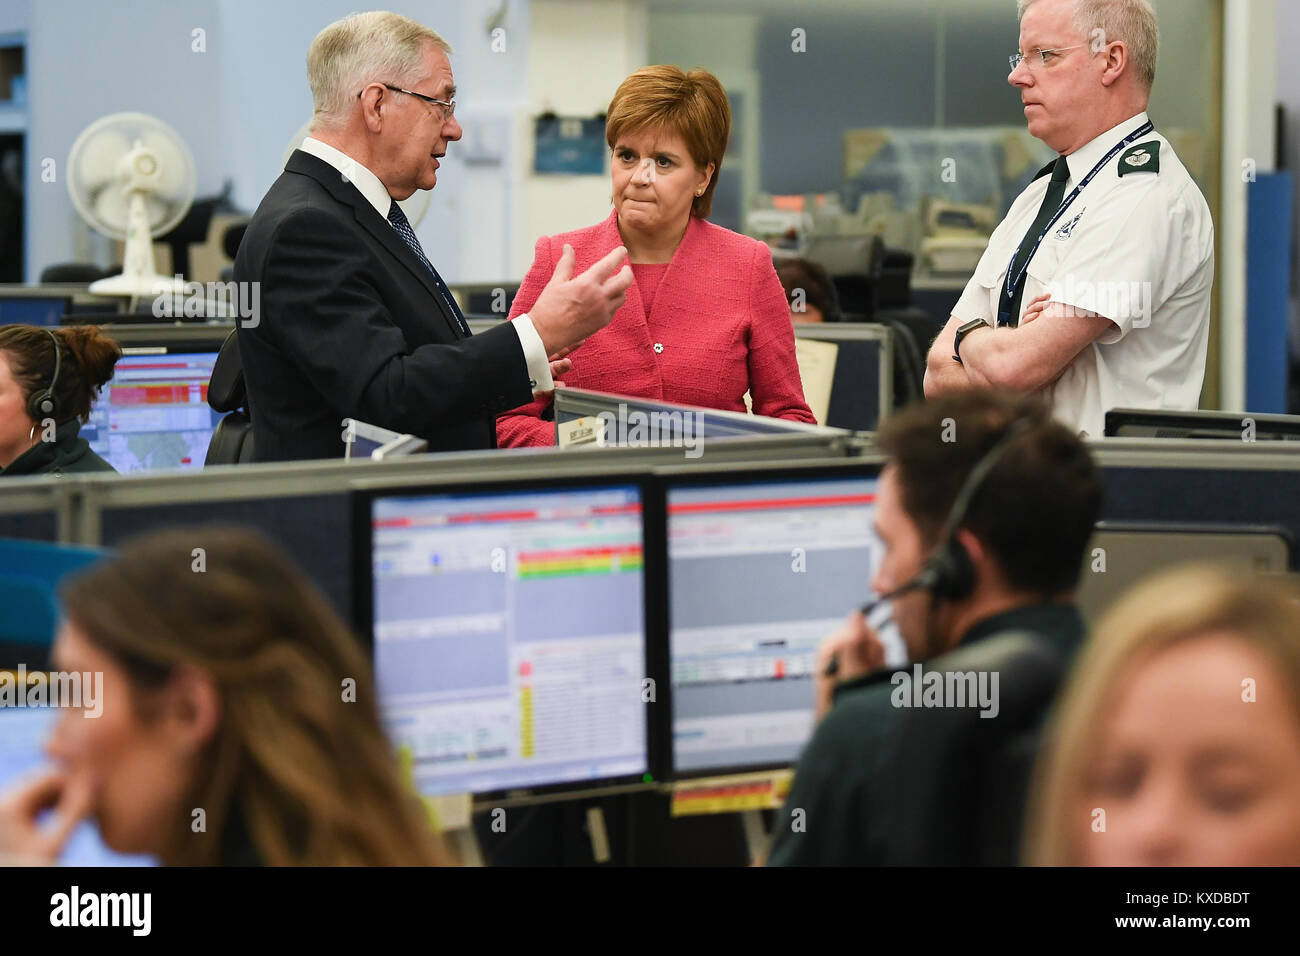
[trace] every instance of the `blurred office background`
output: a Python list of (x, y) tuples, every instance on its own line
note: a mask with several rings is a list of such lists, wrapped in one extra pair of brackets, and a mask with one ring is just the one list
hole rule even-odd
[[(1007, 55), (1018, 47), (1014, 0), (515, 0), (394, 0), (386, 5), (436, 28), (452, 43), (464, 140), (450, 149), (418, 234), (430, 256), (451, 284), (515, 284), (528, 267), (536, 237), (590, 224), (609, 211), (608, 173), (535, 172), (536, 123), (543, 114), (590, 119), (602, 113), (619, 81), (642, 64), (664, 62), (713, 70), (733, 95), (733, 141), (719, 182), (714, 221), (801, 250), (818, 241), (828, 260), (861, 255), (852, 237), (877, 235), (906, 273), (912, 299), (944, 320), (993, 225), (1050, 153), (1026, 133), (1018, 95), (1007, 83)], [(105, 114), (129, 110), (153, 114), (177, 130), (195, 156), (198, 198), (219, 197), (219, 223), (250, 214), (279, 171), (286, 151), (312, 113), (304, 61), (311, 39), (324, 25), (358, 8), (356, 0), (134, 0), (129, 6), (89, 0), (0, 0), (0, 254), (7, 281), (36, 282), (50, 264), (74, 261), (114, 264), (114, 244), (85, 226), (70, 200), (61, 170), (76, 135)], [(1243, 156), (1262, 174), (1300, 158), (1282, 149), (1300, 103), (1300, 66), (1278, 51), (1300, 24), (1298, 0), (1155, 0), (1161, 20), (1161, 52), (1151, 114), (1201, 185), (1215, 218), (1220, 243), (1213, 333), (1204, 407), (1233, 407), (1245, 395), (1246, 187), (1240, 184)], [(189, 278), (209, 281), (228, 260), (214, 239), (211, 257), (196, 253)]]

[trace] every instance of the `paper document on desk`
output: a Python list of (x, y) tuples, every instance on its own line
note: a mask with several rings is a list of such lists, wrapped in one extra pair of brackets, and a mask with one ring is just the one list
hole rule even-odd
[(824, 425), (828, 414), (834, 373), (838, 352), (838, 344), (796, 337), (796, 355), (801, 377), (804, 397), (818, 423)]

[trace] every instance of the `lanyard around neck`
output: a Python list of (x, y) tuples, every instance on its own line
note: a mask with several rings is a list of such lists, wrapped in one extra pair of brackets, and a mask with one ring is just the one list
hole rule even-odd
[(1036, 239), (1019, 271), (1013, 276), (1019, 249), (1014, 250), (1008, 266), (1007, 277), (1004, 287), (1008, 299), (1014, 299), (1015, 290), (1019, 285), (1029, 264), (1045, 236), (1060, 219), (1078, 196), (1104, 167), (1120, 152), (1137, 139), (1154, 131), (1154, 124), (1150, 120), (1123, 139), (1106, 154), (1081, 181), (1066, 198), (1055, 214)]

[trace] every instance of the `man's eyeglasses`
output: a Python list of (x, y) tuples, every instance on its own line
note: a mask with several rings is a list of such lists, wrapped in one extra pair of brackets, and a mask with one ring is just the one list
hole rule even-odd
[[(404, 89), (388, 83), (382, 83), (384, 87), (390, 90), (403, 93), (417, 98), (428, 103), (438, 106), (441, 110), (442, 121), (445, 122), (454, 116), (456, 105), (454, 101), (449, 102), (440, 100), (411, 90)], [(358, 93), (358, 99), (364, 93), (364, 89)]]
[(1084, 46), (1084, 43), (1070, 47), (1047, 50), (1037, 50), (1027, 54), (1017, 52), (1009, 57), (1009, 64), (1013, 72), (1017, 69), (1022, 60), (1028, 59), (1028, 66), (1032, 69), (1040, 62), (1046, 65), (1049, 61), (1049, 56), (1063, 53)]

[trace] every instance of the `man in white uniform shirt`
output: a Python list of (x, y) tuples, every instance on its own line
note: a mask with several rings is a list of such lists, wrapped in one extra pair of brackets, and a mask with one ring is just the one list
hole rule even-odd
[(1148, 0), (1020, 0), (1020, 49), (1008, 81), (1020, 90), (1029, 131), (1060, 154), (1015, 201), (994, 233), (968, 285), (928, 355), (925, 390), (931, 396), (971, 385), (1046, 392), (1060, 420), (1088, 436), (1101, 437), (1106, 410), (1117, 407), (1196, 409), (1204, 377), (1213, 272), (1213, 224), (1204, 198), (1167, 139), (1155, 132), (1145, 111), (1154, 77), (1158, 40), (1157, 20)]

